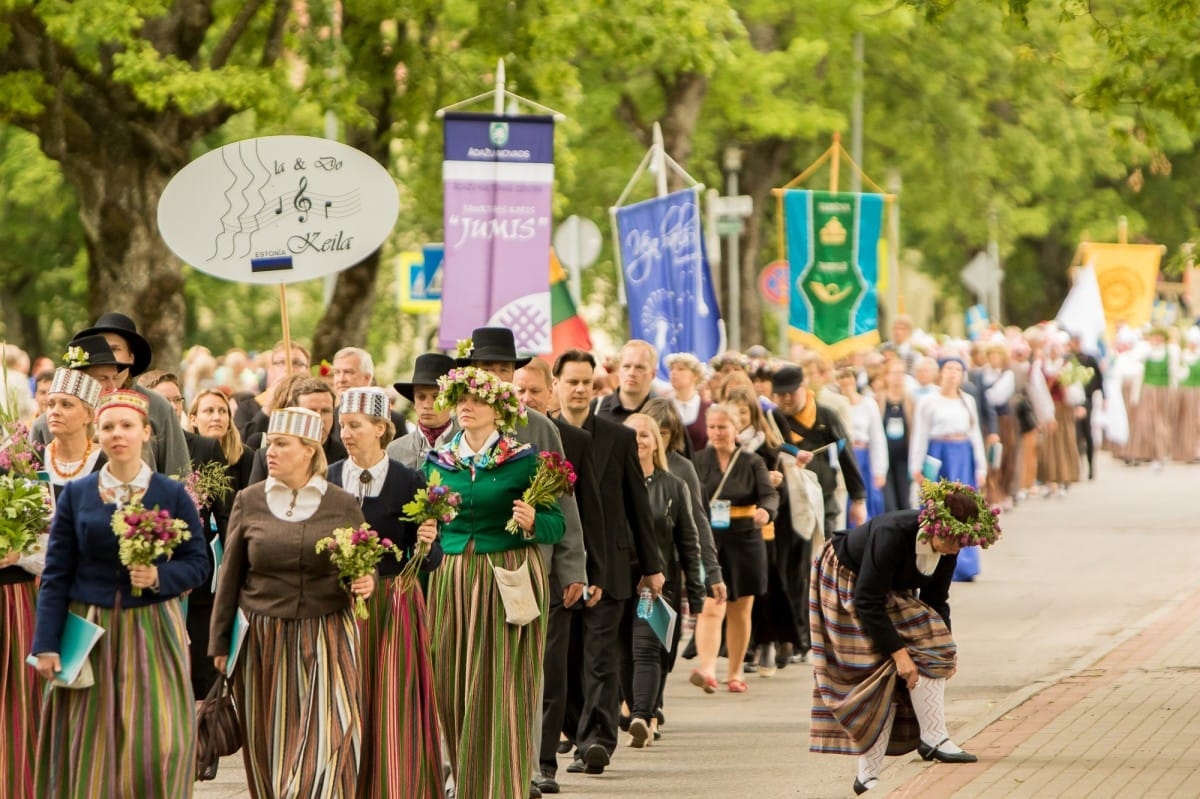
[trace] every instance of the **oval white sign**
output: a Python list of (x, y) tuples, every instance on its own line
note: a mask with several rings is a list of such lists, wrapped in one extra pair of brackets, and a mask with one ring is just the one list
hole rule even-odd
[(157, 206), (159, 231), (170, 249), (186, 263), (213, 276), (242, 283), (275, 284), (296, 282), (330, 275), (361, 262), (388, 238), (399, 214), (399, 196), (394, 180), (385, 168), (362, 151), (332, 140), (303, 136), (269, 136), (234, 142), (197, 158), (172, 177)]

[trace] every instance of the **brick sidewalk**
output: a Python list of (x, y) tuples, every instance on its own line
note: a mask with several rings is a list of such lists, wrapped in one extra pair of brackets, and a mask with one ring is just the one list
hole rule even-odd
[[(1125, 640), (1093, 664), (1058, 681), (1007, 711), (962, 745), (980, 757), (980, 763), (964, 766), (920, 763), (905, 764), (894, 774), (884, 773), (884, 782), (909, 776), (913, 767), (920, 772), (887, 796), (895, 799), (938, 797), (1192, 797), (1200, 796), (1200, 752), (1195, 745), (1200, 736), (1200, 594), (1197, 590), (1156, 615), (1144, 629)], [(1114, 584), (1113, 600), (1119, 601), (1120, 589)]]

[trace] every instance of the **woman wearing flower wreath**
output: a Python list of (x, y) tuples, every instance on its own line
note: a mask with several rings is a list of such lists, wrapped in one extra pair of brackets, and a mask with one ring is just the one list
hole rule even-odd
[[(521, 500), (539, 470), (539, 456), (531, 446), (517, 443), (511, 435), (526, 416), (514, 386), (476, 367), (455, 368), (439, 380), (439, 406), (453, 407), (461, 430), (450, 442), (429, 454), (424, 469), (431, 482), (435, 473), (443, 484), (462, 497), (460, 514), (440, 529), (445, 562), (430, 577), (429, 600), (432, 657), (437, 700), (458, 799), (524, 799), (529, 790), (528, 764), (533, 747), (531, 714), (542, 711), (537, 705), (548, 605), (546, 568), (537, 544), (553, 544), (563, 538), (564, 522), (557, 500), (534, 506)], [(516, 533), (505, 528), (509, 521), (515, 522)]]
[[(209, 580), (210, 574), (199, 516), (182, 484), (152, 471), (141, 459), (142, 448), (151, 435), (147, 401), (139, 392), (120, 390), (104, 395), (96, 413), (99, 442), (108, 462), (101, 470), (68, 482), (58, 498), (46, 555), (32, 651), (37, 655), (37, 671), (48, 680), (61, 672), (62, 635), (69, 611), (90, 620), (105, 630), (87, 659), (95, 683), (86, 689), (59, 688), (50, 691), (42, 712), (37, 758), (37, 796), (86, 799), (98, 796), (191, 797), (194, 772), (195, 701), (189, 677), (188, 644), (180, 595)], [(174, 537), (174, 549), (148, 565), (125, 565), (126, 508), (160, 508), (170, 525), (155, 530)]]
[(442, 551), (436, 540), (438, 522), (430, 520), (419, 525), (403, 520), (405, 506), (426, 483), (423, 474), (387, 457), (383, 447), (395, 437), (387, 394), (376, 386), (343, 390), (339, 407), (340, 437), (350, 457), (329, 465), (329, 482), (348, 490), (359, 502), (368, 525), (382, 537), (391, 540), (405, 554), (403, 559), (385, 555), (378, 568), (382, 583), (369, 602), (369, 618), (359, 623), (362, 672), (363, 753), (358, 776), (357, 799), (421, 799), (444, 796), (444, 778), (431, 668), (424, 596), (420, 583), (399, 576), (420, 541), (427, 552), (419, 569), (429, 573), (441, 563)]
[(971, 763), (978, 759), (951, 742), (946, 728), (944, 706), (945, 681), (955, 674), (958, 653), (950, 631), (949, 590), (959, 550), (968, 544), (987, 548), (999, 538), (998, 510), (989, 509), (982, 494), (965, 484), (942, 480), (922, 484), (920, 509), (888, 512), (855, 529), (835, 533), (814, 564), (810, 603), (814, 684), (810, 752), (858, 755), (858, 772), (853, 788), (858, 795), (876, 786), (885, 755), (901, 755), (916, 749), (924, 759), (950, 763)]
[(316, 550), (317, 542), (339, 528), (361, 526), (365, 520), (355, 496), (327, 482), (321, 414), (292, 406), (272, 412), (266, 437), (268, 478), (241, 491), (234, 501), (212, 615), (209, 650), (219, 671), (225, 672), (238, 610), (245, 614), (247, 631), (231, 676), (242, 730), (243, 752), (251, 796), (257, 799), (295, 798), (338, 799), (355, 795), (361, 748), (361, 682), (357, 626), (352, 611), (353, 596), (370, 597), (375, 581), (370, 574), (349, 582), (349, 593), (330, 555)]

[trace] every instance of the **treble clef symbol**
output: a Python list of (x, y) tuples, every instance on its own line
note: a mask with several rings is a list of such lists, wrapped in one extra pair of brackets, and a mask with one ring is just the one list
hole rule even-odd
[(301, 177), (299, 184), (299, 190), (296, 194), (293, 203), (294, 207), (299, 213), (298, 221), (302, 223), (306, 221), (306, 216), (312, 206), (312, 200), (305, 196), (307, 186), (307, 177)]

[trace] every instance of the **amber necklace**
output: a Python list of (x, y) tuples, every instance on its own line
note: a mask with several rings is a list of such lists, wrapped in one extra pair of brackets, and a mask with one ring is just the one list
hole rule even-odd
[(86, 447), (85, 452), (82, 458), (74, 469), (68, 470), (59, 465), (57, 454), (57, 441), (52, 441), (48, 448), (50, 464), (56, 473), (61, 477), (68, 480), (78, 475), (84, 469), (93, 448), (92, 442), (89, 437), (86, 443)]

